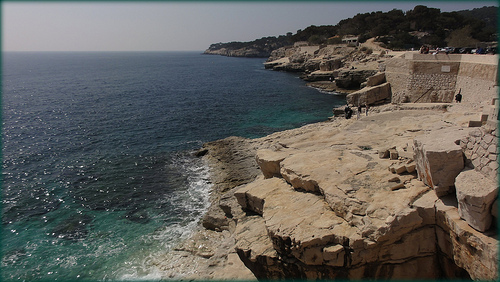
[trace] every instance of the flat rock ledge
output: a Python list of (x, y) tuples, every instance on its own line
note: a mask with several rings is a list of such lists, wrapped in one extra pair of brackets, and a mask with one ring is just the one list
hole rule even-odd
[[(179, 248), (195, 256), (184, 267), (197, 265), (198, 272), (182, 279), (252, 280), (289, 279), (453, 279), (498, 280), (498, 243), (496, 226), (491, 218), (492, 210), (496, 209), (495, 192), (470, 193), (460, 185), (470, 186), (467, 181), (481, 175), (468, 175), (462, 160), (458, 172), (443, 173), (439, 161), (423, 162), (439, 152), (460, 149), (459, 143), (471, 132), (464, 128), (464, 112), (458, 107), (449, 106), (432, 109), (398, 109), (389, 111), (375, 108), (368, 116), (362, 116), (359, 120), (338, 118), (288, 131), (278, 132), (259, 139), (248, 139), (232, 137), (207, 144), (200, 152), (213, 168), (214, 191), (212, 195), (212, 207), (203, 221), (203, 228), (192, 239), (194, 247)], [(464, 214), (473, 214), (481, 222), (490, 217), (490, 227), (477, 227)], [(457, 200), (462, 195), (469, 198), (470, 207), (461, 207)], [(467, 210), (463, 215), (461, 209)]]

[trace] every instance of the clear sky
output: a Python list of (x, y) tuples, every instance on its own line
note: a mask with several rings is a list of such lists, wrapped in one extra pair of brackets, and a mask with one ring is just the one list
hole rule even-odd
[(280, 1), (274, 2), (256, 1), (212, 2), (208, 1), (148, 2), (47, 2), (43, 3), (25, 2), (2, 2), (2, 50), (7, 51), (175, 51), (179, 50), (194, 51), (203, 51), (213, 43), (236, 41), (251, 41), (262, 37), (283, 35), (289, 32), (294, 33), (311, 25), (336, 25), (340, 20), (352, 17), (357, 14), (375, 11), (386, 12), (396, 8), (407, 12), (417, 5), (439, 8), (443, 12), (455, 11), (490, 6), (498, 6), (498, 1), (365, 1)]

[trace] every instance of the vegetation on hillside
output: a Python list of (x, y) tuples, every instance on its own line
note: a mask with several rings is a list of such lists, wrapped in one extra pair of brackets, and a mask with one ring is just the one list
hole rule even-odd
[(358, 14), (351, 18), (342, 20), (337, 25), (310, 26), (293, 34), (283, 35), (276, 37), (266, 37), (249, 42), (236, 42), (212, 44), (208, 50), (224, 48), (235, 49), (248, 47), (265, 49), (266, 50), (275, 49), (292, 44), (299, 41), (306, 41), (313, 45), (341, 43), (342, 36), (349, 35), (358, 36), (361, 43), (374, 36), (388, 48), (395, 50), (417, 48), (425, 44), (440, 47), (450, 46), (455, 47), (475, 47), (481, 42), (490, 42), (498, 40), (496, 27), (497, 19), (497, 7), (487, 7), (455, 12), (441, 12), (440, 9), (419, 5), (406, 12), (396, 9), (386, 12), (379, 11), (370, 13)]
[(341, 20), (336, 26), (310, 26), (304, 30), (300, 30), (292, 37), (292, 41), (307, 41), (313, 44), (332, 43), (345, 35), (358, 35), (360, 43), (369, 38), (376, 37), (391, 49), (405, 49), (426, 44), (442, 47), (449, 46), (459, 47), (474, 46), (480, 42), (489, 42), (497, 40), (496, 31), (497, 7), (485, 7), (472, 10), (453, 12), (442, 12), (438, 9), (419, 5), (412, 10), (404, 12), (396, 9), (384, 13), (380, 11), (376, 12), (358, 14), (352, 18)]
[(286, 46), (293, 44), (291, 40), (291, 35), (285, 36), (286, 35), (281, 35), (277, 37), (269, 36), (271, 37), (263, 37), (263, 38), (248, 42), (239, 42), (219, 43), (211, 44), (208, 50), (217, 50), (223, 48), (229, 49), (231, 50), (235, 50), (243, 48), (254, 48), (260, 52), (269, 53), (273, 50)]

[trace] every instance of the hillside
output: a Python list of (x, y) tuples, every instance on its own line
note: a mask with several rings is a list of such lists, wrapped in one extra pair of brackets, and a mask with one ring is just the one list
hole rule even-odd
[(207, 54), (220, 55), (233, 57), (269, 57), (272, 51), (279, 48), (293, 44), (291, 40), (291, 33), (287, 36), (282, 35), (277, 37), (263, 37), (263, 38), (248, 42), (239, 42), (219, 43), (213, 44), (203, 53)]
[(384, 47), (394, 50), (402, 50), (419, 47), (424, 44), (440, 47), (450, 46), (457, 47), (475, 47), (481, 42), (491, 42), (497, 40), (496, 27), (497, 17), (496, 15), (498, 8), (493, 6), (454, 12), (441, 12), (440, 9), (419, 5), (408, 11), (404, 11), (395, 9), (388, 12), (379, 11), (368, 13), (358, 14), (351, 18), (340, 20), (337, 25), (310, 26), (293, 34), (282, 35), (277, 37), (266, 37), (249, 42), (236, 42), (212, 44), (204, 53), (231, 56), (268, 57), (272, 51), (281, 47), (288, 46), (300, 41), (307, 41), (310, 45), (333, 44), (341, 43), (341, 38), (346, 35), (356, 35), (361, 44), (370, 38), (376, 37), (379, 42), (383, 43)]

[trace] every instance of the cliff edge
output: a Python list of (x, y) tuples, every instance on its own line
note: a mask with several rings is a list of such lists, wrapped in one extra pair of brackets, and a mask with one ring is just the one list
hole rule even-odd
[[(487, 86), (494, 82), (458, 69), (456, 86), (466, 88), (468, 97), (461, 103), (400, 103), (372, 105), (357, 118), (345, 119), (342, 115), (326, 121), (256, 139), (232, 137), (208, 143), (197, 153), (211, 166), (214, 189), (211, 195), (212, 205), (197, 233), (157, 265), (169, 275), (165, 278), (234, 280), (269, 279), (457, 279), (498, 280), (497, 196), (498, 150), (498, 99), (487, 101), (496, 88), (475, 94), (472, 86), (480, 80)], [(386, 85), (381, 78), (372, 86), (368, 80), (366, 89), (349, 95), (347, 100), (355, 104), (370, 98), (373, 87)], [(442, 64), (449, 65), (449, 59), (443, 59)]]

